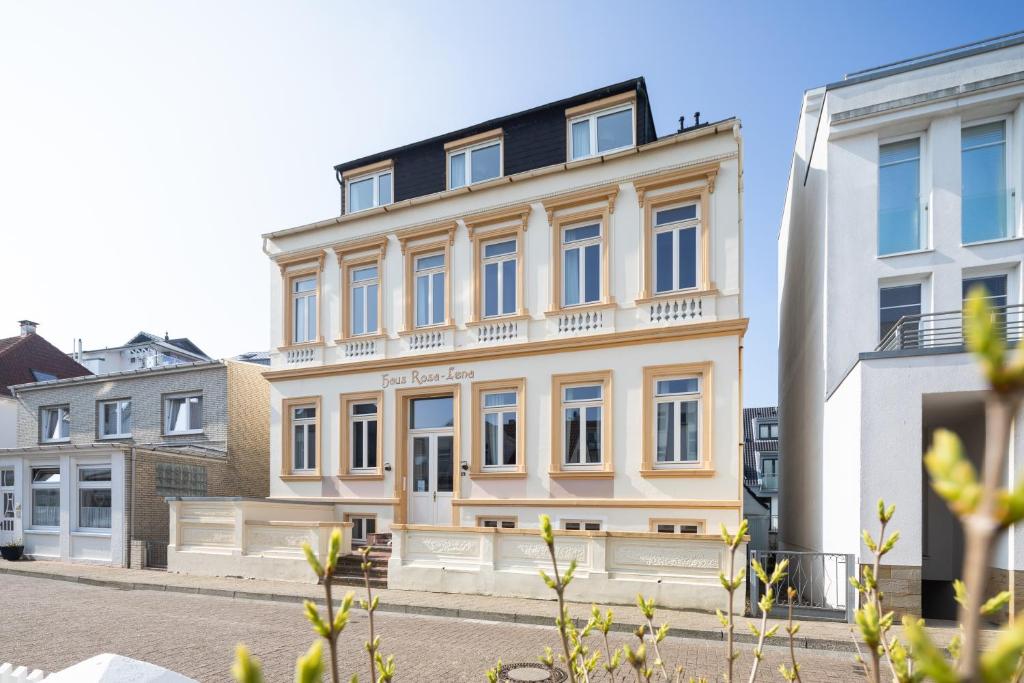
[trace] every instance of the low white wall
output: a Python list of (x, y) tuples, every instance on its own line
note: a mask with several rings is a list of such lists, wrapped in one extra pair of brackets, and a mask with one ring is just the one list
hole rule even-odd
[[(569, 600), (610, 604), (632, 604), (639, 592), (663, 607), (708, 610), (727, 609), (727, 594), (719, 583), (718, 573), (727, 569), (728, 551), (718, 536), (686, 536), (639, 532), (582, 532), (556, 531), (555, 546), (561, 572), (573, 558), (578, 564), (575, 578), (566, 591)], [(404, 525), (392, 525), (393, 551), (389, 564), (388, 586), (394, 589), (536, 598), (550, 598), (554, 595), (537, 574), (542, 569), (551, 574), (551, 558), (538, 530)], [(736, 570), (743, 567), (746, 558), (745, 543), (737, 552)]]
[(321, 558), (326, 552), (330, 536), (335, 527), (342, 530), (342, 553), (351, 548), (351, 523), (337, 521), (332, 505), (285, 504), (259, 500), (194, 498), (170, 500), (170, 543), (168, 547), (168, 572), (210, 576), (239, 576), (247, 578), (281, 580), (315, 583), (317, 579), (306, 562), (301, 545), (307, 541)]

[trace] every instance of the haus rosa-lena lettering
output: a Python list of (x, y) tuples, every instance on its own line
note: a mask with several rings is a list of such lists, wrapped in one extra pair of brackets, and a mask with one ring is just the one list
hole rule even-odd
[(451, 365), (447, 370), (439, 371), (429, 371), (413, 370), (407, 375), (395, 375), (388, 373), (383, 374), (381, 380), (381, 386), (385, 389), (396, 386), (419, 386), (443, 382), (470, 380), (474, 379), (474, 371), (459, 369)]

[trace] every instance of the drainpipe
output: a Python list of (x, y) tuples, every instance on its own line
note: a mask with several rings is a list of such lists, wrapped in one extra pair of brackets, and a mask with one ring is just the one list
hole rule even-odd
[[(130, 559), (130, 551), (131, 545), (134, 539), (134, 533), (136, 490), (136, 448), (132, 447), (130, 450), (131, 476), (130, 474), (131, 489), (129, 536), (127, 546)], [(127, 566), (131, 562), (125, 562)]]

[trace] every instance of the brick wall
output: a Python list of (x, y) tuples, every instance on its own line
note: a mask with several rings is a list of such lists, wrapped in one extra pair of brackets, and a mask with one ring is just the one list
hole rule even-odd
[(882, 565), (879, 569), (878, 584), (884, 595), (884, 609), (895, 611), (897, 622), (902, 615), (920, 616), (922, 612), (921, 599), (921, 568), (917, 566)]
[(269, 495), (269, 451), (270, 391), (269, 384), (262, 374), (267, 367), (245, 362), (227, 361), (228, 396), (227, 401), (227, 418), (228, 422), (227, 441), (228, 456), (237, 472), (237, 486), (234, 495), (265, 497)]

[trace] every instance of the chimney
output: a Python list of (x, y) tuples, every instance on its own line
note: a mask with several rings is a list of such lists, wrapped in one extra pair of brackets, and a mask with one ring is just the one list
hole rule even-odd
[(36, 333), (36, 330), (38, 323), (28, 320), (22, 320), (18, 321), (20, 326), (20, 336), (24, 337)]
[(694, 127), (699, 127), (700, 125), (700, 112), (698, 111), (694, 113)]
[(679, 119), (679, 127), (678, 132), (683, 132), (685, 129), (685, 116), (680, 116)]

